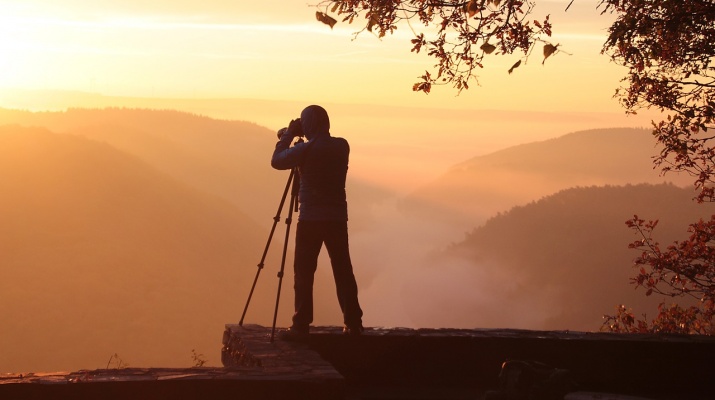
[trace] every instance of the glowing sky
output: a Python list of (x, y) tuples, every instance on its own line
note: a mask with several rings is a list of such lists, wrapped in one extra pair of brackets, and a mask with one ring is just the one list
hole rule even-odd
[(353, 39), (358, 25), (338, 24), (333, 30), (315, 20), (313, 2), (280, 0), (270, 2), (235, 0), (194, 1), (88, 0), (0, 0), (0, 87), (76, 90), (116, 96), (205, 97), (230, 97), (293, 100), (316, 99), (327, 102), (410, 105), (427, 107), (488, 108), (501, 109), (618, 111), (620, 106), (611, 98), (624, 71), (599, 54), (611, 16), (601, 16), (595, 0), (577, 0), (566, 13), (567, 0), (538, 0), (534, 18), (540, 18), (549, 13), (554, 26), (553, 42), (571, 55), (559, 53), (542, 66), (540, 54), (533, 55), (527, 64), (509, 76), (506, 71), (518, 56), (492, 56), (479, 74), (481, 87), (476, 86), (459, 96), (449, 87), (435, 88), (430, 96), (412, 92), (411, 87), (420, 75), (433, 64), (431, 59), (410, 52), (412, 32), (404, 28), (381, 40), (367, 32)]

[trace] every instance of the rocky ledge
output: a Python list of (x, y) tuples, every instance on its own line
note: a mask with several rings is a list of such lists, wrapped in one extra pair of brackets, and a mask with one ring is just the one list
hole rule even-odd
[(344, 336), (339, 327), (315, 327), (304, 341), (290, 342), (271, 338), (271, 329), (256, 325), (227, 325), (223, 337), (222, 359), (224, 368), (135, 368), (88, 370), (72, 372), (15, 374), (0, 375), (0, 399), (170, 399), (185, 398), (208, 399), (346, 399), (350, 400), (371, 399), (482, 399), (488, 392), (504, 399), (502, 366), (505, 361), (527, 361), (568, 373), (570, 387), (565, 399), (643, 399), (670, 400), (715, 398), (711, 384), (715, 369), (715, 337), (675, 335), (643, 335), (558, 331), (537, 331), (502, 329), (434, 329), (368, 328), (363, 336)]

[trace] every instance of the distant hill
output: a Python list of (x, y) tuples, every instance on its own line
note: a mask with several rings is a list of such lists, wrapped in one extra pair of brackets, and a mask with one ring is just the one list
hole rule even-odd
[(412, 280), (403, 287), (401, 297), (415, 300), (408, 309), (420, 326), (520, 327), (539, 329), (599, 330), (600, 316), (613, 312), (615, 305), (625, 304), (653, 316), (655, 305), (663, 299), (656, 296), (646, 297), (643, 290), (635, 290), (628, 280), (634, 273), (631, 261), (640, 254), (626, 246), (638, 238), (624, 223), (636, 213), (643, 219), (661, 219), (654, 236), (664, 245), (687, 236), (687, 225), (702, 217), (707, 218), (715, 212), (714, 204), (698, 204), (692, 201), (692, 191), (668, 184), (652, 185), (636, 185), (571, 188), (499, 214), (468, 234), (462, 241), (433, 256), (426, 264), (424, 275), (431, 279)]
[[(108, 108), (103, 110), (71, 109), (65, 112), (42, 112), (34, 113), (11, 110), (0, 110), (0, 122), (44, 127), (54, 132), (76, 134), (108, 143), (117, 148), (139, 157), (154, 167), (203, 191), (226, 198), (253, 217), (265, 214), (268, 221), (275, 212), (279, 199), (270, 207), (261, 195), (271, 187), (275, 187), (275, 197), (279, 196), (287, 176), (271, 169), (268, 163), (271, 150), (275, 143), (275, 134), (265, 128), (247, 122), (216, 120), (196, 115), (174, 111)], [(266, 168), (255, 168), (263, 164)]]
[(403, 203), (404, 209), (452, 224), (460, 224), (466, 228), (476, 226), (494, 214), (570, 187), (581, 186), (671, 182), (684, 186), (693, 184), (688, 178), (671, 174), (663, 176), (653, 168), (652, 159), (658, 152), (649, 129), (615, 128), (574, 132), (554, 139), (515, 146), (457, 164), (438, 179), (413, 192)]
[[(201, 191), (219, 196), (233, 203), (257, 222), (269, 226), (276, 212), (288, 175), (288, 171), (277, 171), (270, 168), (269, 160), (276, 142), (275, 132), (250, 122), (219, 120), (179, 111), (165, 110), (117, 108), (93, 109), (72, 109), (62, 112), (32, 112), (0, 108), (0, 124), (18, 124), (24, 126), (44, 127), (54, 132), (75, 134), (110, 144), (115, 147), (137, 156), (152, 166)], [(370, 204), (387, 196), (387, 192), (353, 179), (349, 175), (350, 182), (349, 199), (357, 205), (349, 210), (355, 221), (367, 220), (364, 203)]]
[[(104, 367), (111, 354), (117, 353), (132, 366), (192, 366), (191, 349), (204, 354), (212, 365), (219, 365), (220, 335), (224, 324), (238, 322), (269, 227), (259, 225), (230, 202), (198, 190), (158, 170), (136, 156), (130, 155), (109, 145), (74, 135), (52, 133), (43, 128), (2, 127), (0, 133), (0, 298), (3, 304), (0, 319), (0, 371), (11, 372)], [(275, 271), (261, 280), (249, 317), (251, 322), (269, 323), (275, 298)], [(282, 322), (291, 316), (281, 314)]]

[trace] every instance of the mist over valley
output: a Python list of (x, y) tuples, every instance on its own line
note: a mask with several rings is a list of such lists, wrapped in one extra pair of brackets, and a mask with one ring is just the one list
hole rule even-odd
[[(288, 175), (270, 168), (269, 162), (275, 141), (275, 130), (254, 123), (167, 110), (110, 108), (41, 112), (0, 109), (0, 203), (1, 297), (5, 306), (0, 314), (0, 371), (10, 372), (104, 367), (110, 355), (117, 353), (131, 366), (191, 366), (191, 349), (206, 355), (210, 365), (218, 365), (223, 324), (238, 322)], [(598, 330), (601, 316), (622, 303), (645, 309), (663, 299), (647, 298), (628, 283), (635, 253), (626, 247), (635, 238), (623, 223), (634, 214), (663, 221), (656, 232), (662, 244), (683, 236), (690, 221), (713, 214), (711, 205), (697, 205), (687, 179), (655, 172), (649, 158), (657, 152), (647, 129), (584, 130), (453, 161), (453, 166), (408, 192), (386, 185), (383, 175), (371, 180), (369, 171), (383, 170), (390, 176), (391, 160), (386, 154), (369, 153), (377, 138), (335, 133), (350, 140), (353, 150), (348, 185), (351, 249), (366, 326), (448, 327), (505, 327), (535, 329)], [(284, 225), (281, 220), (246, 321), (271, 325)], [(316, 325), (342, 324), (327, 256), (323, 250), (316, 280)], [(292, 244), (289, 252), (278, 324), (288, 326), (292, 312)], [(402, 167), (421, 169), (431, 161), (424, 156)]]

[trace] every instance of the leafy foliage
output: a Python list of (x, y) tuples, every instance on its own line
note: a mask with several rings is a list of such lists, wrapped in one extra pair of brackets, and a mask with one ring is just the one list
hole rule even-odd
[[(609, 36), (602, 50), (618, 63), (630, 69), (623, 81), (627, 84), (615, 93), (628, 112), (634, 113), (643, 108), (655, 107), (665, 114), (664, 120), (653, 123), (653, 134), (663, 149), (654, 161), (666, 173), (670, 171), (686, 172), (693, 176), (699, 202), (714, 201), (715, 149), (708, 131), (715, 123), (715, 68), (711, 63), (715, 54), (715, 3), (707, 0), (691, 0), (678, 2), (650, 0), (602, 0), (603, 12), (614, 12), (618, 17), (609, 30)], [(690, 297), (698, 302), (689, 306), (660, 304), (656, 318), (649, 322), (645, 319), (636, 320), (630, 311), (621, 305), (614, 316), (606, 316), (604, 328), (612, 331), (661, 332), (713, 334), (713, 297), (715, 293), (715, 257), (713, 251), (715, 215), (708, 221), (699, 220), (689, 226), (690, 237), (681, 242), (675, 242), (663, 250), (651, 235), (658, 222), (646, 222), (636, 216), (626, 223), (643, 238), (629, 245), (643, 252), (635, 262), (641, 268), (633, 281), (635, 285), (646, 289), (646, 295), (657, 293), (675, 297)]]
[(605, 316), (603, 330), (622, 332), (661, 332), (712, 335), (715, 331), (713, 323), (715, 312), (715, 250), (712, 246), (715, 239), (715, 215), (708, 221), (701, 220), (690, 225), (688, 229), (690, 236), (687, 240), (670, 245), (664, 249), (653, 238), (652, 234), (659, 221), (645, 221), (635, 216), (626, 223), (631, 228), (636, 231), (641, 238), (630, 244), (630, 248), (642, 251), (641, 256), (635, 260), (635, 264), (640, 270), (632, 280), (635, 285), (646, 289), (646, 295), (650, 296), (654, 293), (671, 297), (690, 298), (695, 300), (695, 304), (686, 307), (675, 304), (668, 305), (660, 303), (657, 316), (650, 322), (645, 318), (636, 320), (631, 310), (622, 305), (617, 307), (616, 314)]
[(191, 349), (191, 356), (193, 364), (193, 367), (202, 367), (207, 363), (207, 359), (203, 353), (197, 353), (195, 349)]
[[(382, 37), (395, 31), (401, 21), (418, 21), (425, 26), (428, 33), (418, 32), (410, 25), (415, 36), (412, 40), (412, 52), (419, 53), (423, 50), (436, 61), (436, 74), (426, 71), (413, 86), (413, 90), (429, 93), (434, 84), (450, 84), (459, 91), (469, 88), (469, 79), (476, 79), (475, 70), (482, 67), (485, 57), (490, 54), (505, 54), (522, 53), (525, 60), (538, 42), (544, 42), (544, 60), (557, 51), (558, 46), (547, 42), (545, 38), (551, 36), (551, 24), (547, 15), (542, 21), (528, 19), (536, 3), (516, 0), (325, 0), (318, 5), (326, 11), (316, 13), (317, 19), (333, 27), (335, 19), (329, 18), (328, 13), (342, 17), (342, 22), (354, 23), (361, 20), (364, 26), (358, 33), (368, 31)], [(510, 69), (509, 74), (521, 64), (521, 58)]]
[(665, 1), (657, 0), (602, 0), (603, 12), (614, 12), (618, 17), (609, 30), (609, 36), (603, 49), (616, 63), (626, 66), (629, 70), (623, 81), (627, 84), (616, 92), (623, 106), (631, 113), (643, 108), (654, 107), (667, 114), (664, 120), (654, 123), (654, 135), (663, 148), (655, 161), (666, 172), (671, 170), (687, 172), (694, 176), (696, 187), (700, 190), (699, 201), (712, 201), (714, 193), (712, 186), (715, 169), (715, 149), (707, 132), (712, 128), (715, 121), (715, 68), (712, 63), (715, 52), (715, 3), (709, 0)]
[(113, 369), (123, 369), (129, 367), (129, 364), (124, 361), (118, 354), (119, 353), (113, 353), (115, 354), (111, 355), (108, 361), (107, 365), (105, 369), (109, 369), (111, 365)]

